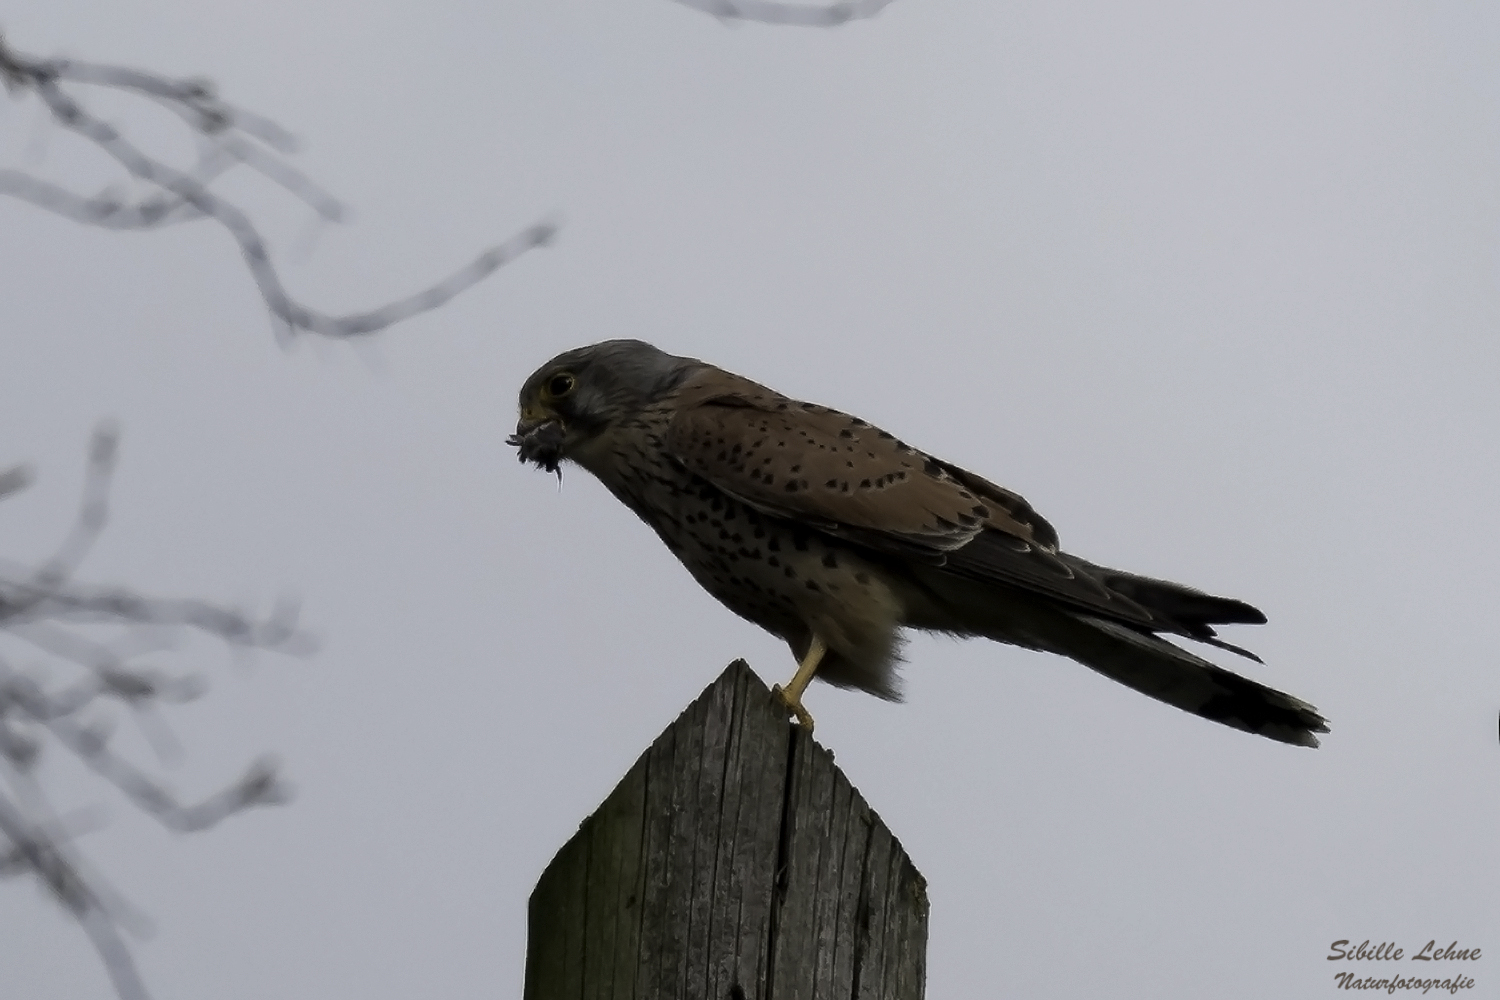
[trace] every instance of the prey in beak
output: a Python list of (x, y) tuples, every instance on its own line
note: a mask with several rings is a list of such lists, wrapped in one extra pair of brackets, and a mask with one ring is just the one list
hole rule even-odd
[(562, 477), (560, 467), (565, 430), (561, 422), (555, 418), (529, 422), (523, 419), (518, 425), (516, 433), (509, 437), (506, 443), (518, 449), (518, 460), (524, 463), (528, 462), (557, 475), (560, 483)]

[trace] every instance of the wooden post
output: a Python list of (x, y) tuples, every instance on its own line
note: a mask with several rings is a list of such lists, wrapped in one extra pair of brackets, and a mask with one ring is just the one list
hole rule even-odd
[(928, 902), (923, 879), (885, 825), (833, 763), (832, 755), (787, 721), (785, 712), (744, 661), (736, 661), (655, 741), (546, 869), (530, 898), (525, 998), (531, 1000), (917, 1000), (924, 994)]

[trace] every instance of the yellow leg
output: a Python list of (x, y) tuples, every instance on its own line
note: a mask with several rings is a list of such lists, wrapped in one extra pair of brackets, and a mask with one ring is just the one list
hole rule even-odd
[(801, 703), (801, 696), (813, 678), (819, 664), (827, 651), (825, 643), (815, 634), (812, 638), (809, 650), (800, 663), (794, 676), (784, 690), (779, 684), (773, 688), (773, 692), (796, 718), (800, 726), (810, 735), (814, 727), (814, 719)]

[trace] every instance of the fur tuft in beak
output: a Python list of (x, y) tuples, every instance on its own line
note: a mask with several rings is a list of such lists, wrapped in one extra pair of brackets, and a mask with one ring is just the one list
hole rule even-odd
[(524, 463), (529, 462), (557, 475), (561, 481), (560, 461), (565, 432), (562, 424), (555, 419), (529, 425), (519, 424), (516, 433), (507, 439), (507, 444), (518, 448), (518, 460)]

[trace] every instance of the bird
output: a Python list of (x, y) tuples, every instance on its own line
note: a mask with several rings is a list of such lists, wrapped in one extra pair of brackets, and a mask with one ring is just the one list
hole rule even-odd
[(898, 667), (907, 629), (981, 638), (1067, 657), (1146, 695), (1214, 722), (1287, 744), (1315, 747), (1329, 726), (1312, 705), (1214, 664), (1167, 638), (1207, 644), (1261, 662), (1254, 654), (1219, 638), (1213, 625), (1266, 623), (1264, 614), (1249, 604), (1160, 579), (1101, 566), (1060, 550), (1057, 531), (1021, 495), (910, 445), (856, 416), (795, 398), (697, 359), (670, 354), (640, 340), (613, 339), (561, 353), (529, 375), (520, 391), (517, 430), (507, 440), (522, 461), (560, 476), (563, 461), (582, 467), (650, 527), (704, 589), (731, 611), (785, 641), (798, 665), (788, 684), (773, 689), (791, 717), (810, 734), (815, 723), (802, 698), (812, 679), (901, 701)]

